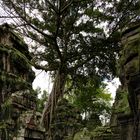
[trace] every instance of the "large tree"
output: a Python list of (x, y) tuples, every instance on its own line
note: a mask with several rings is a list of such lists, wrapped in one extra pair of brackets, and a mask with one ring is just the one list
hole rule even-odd
[[(6, 6), (5, 9), (9, 17), (13, 19), (16, 27), (16, 29), (20, 29), (21, 33), (29, 37), (35, 41), (34, 54), (33, 60), (32, 62), (36, 68), (40, 68), (46, 71), (51, 73), (54, 78), (54, 84), (47, 103), (44, 110), (43, 115), (43, 121), (46, 128), (48, 131), (56, 105), (59, 99), (63, 94), (65, 90), (65, 86), (68, 76), (72, 76), (73, 82), (77, 76), (82, 75), (94, 75), (96, 74), (103, 77), (106, 76), (110, 76), (112, 73), (115, 74), (115, 60), (116, 54), (119, 50), (119, 46), (118, 43), (121, 35), (117, 32), (115, 32), (120, 26), (124, 28), (124, 24), (130, 22), (130, 18), (133, 19), (135, 14), (131, 12), (131, 17), (129, 11), (133, 10), (128, 10), (130, 5), (134, 6), (135, 4), (133, 0), (128, 2), (125, 0), (120, 1), (114, 0), (103, 0), (105, 1), (97, 0), (31, 0), (3, 0), (1, 4), (3, 7)], [(108, 36), (103, 28), (104, 23), (110, 27)], [(119, 8), (123, 4), (123, 10)], [(124, 17), (129, 16), (128, 20)], [(123, 23), (122, 25), (122, 19), (125, 19)]]

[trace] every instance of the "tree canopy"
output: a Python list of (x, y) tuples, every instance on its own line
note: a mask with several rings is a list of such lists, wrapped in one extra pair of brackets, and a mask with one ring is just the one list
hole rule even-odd
[(60, 68), (64, 70), (68, 73), (72, 75), (79, 72), (83, 71), (87, 73), (87, 74), (94, 70), (94, 74), (96, 68), (99, 68), (98, 73), (107, 75), (112, 73), (109, 72), (114, 68), (110, 64), (114, 65), (109, 61), (113, 61), (115, 57), (114, 51), (118, 51), (118, 47), (116, 42), (112, 42), (107, 39), (105, 32), (101, 24), (110, 21), (113, 17), (108, 11), (111, 9), (108, 7), (109, 1), (105, 1), (103, 2), (87, 0), (86, 1), (80, 0), (73, 0), (65, 1), (61, 0), (49, 1), (50, 0), (42, 1), (44, 0), (36, 1), (28, 0), (22, 1), (19, 0), (15, 1), (7, 0), (2, 2), (10, 8), (6, 8), (7, 11), (12, 12), (13, 16), (20, 17), (16, 21), (16, 25), (23, 29), (25, 34), (35, 40), (42, 47), (41, 52), (38, 52), (39, 49), (35, 48), (37, 53), (34, 58), (34, 60), (38, 65), (38, 61), (44, 61), (47, 63), (43, 69), (47, 71), (55, 71)]

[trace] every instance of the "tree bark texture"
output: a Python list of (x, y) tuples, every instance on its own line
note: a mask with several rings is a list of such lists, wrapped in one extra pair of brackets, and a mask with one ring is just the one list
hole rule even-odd
[(53, 87), (48, 100), (43, 111), (42, 122), (45, 128), (48, 132), (48, 135), (51, 135), (50, 125), (52, 121), (52, 117), (55, 111), (56, 106), (59, 99), (63, 96), (64, 90), (65, 85), (66, 81), (67, 74), (66, 74), (62, 72), (58, 71), (56, 75), (55, 81), (54, 82)]

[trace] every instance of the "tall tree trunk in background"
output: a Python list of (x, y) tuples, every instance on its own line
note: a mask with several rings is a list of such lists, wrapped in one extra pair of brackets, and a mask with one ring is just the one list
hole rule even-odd
[(63, 96), (64, 90), (65, 85), (66, 81), (67, 74), (63, 73), (65, 72), (58, 71), (56, 75), (56, 76), (53, 86), (52, 90), (49, 97), (48, 102), (47, 102), (43, 111), (42, 120), (42, 122), (45, 128), (48, 132), (49, 138), (51, 135), (50, 125), (52, 121), (52, 117), (54, 113), (58, 100)]

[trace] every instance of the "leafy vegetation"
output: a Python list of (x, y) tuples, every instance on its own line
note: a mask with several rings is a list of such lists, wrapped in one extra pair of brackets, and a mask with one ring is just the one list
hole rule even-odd
[(80, 110), (72, 104), (68, 102), (69, 101), (65, 99), (61, 99), (58, 103), (58, 106), (56, 107), (55, 114), (52, 121), (51, 127), (52, 135), (52, 139), (59, 139), (63, 140), (68, 139), (73, 139), (74, 134), (82, 128), (82, 118), (80, 114)]
[[(51, 134), (47, 134), (52, 136), (50, 137), (55, 140), (56, 139), (66, 140), (70, 139), (70, 140), (75, 138), (73, 137), (77, 137), (77, 135), (86, 129), (89, 134), (90, 138), (92, 136), (91, 134), (98, 126), (107, 125), (108, 122), (110, 118), (111, 111), (111, 107), (110, 103), (111, 99), (110, 94), (106, 93), (103, 86), (101, 87), (94, 87), (93, 82), (92, 84), (90, 83), (89, 85), (85, 85), (80, 88), (72, 89), (69, 93), (65, 94), (64, 98), (60, 99), (56, 108), (52, 119), (51, 128)], [(38, 99), (37, 103), (39, 112), (40, 111), (41, 113), (45, 105), (45, 101), (47, 100), (49, 95), (45, 94), (48, 92), (44, 91), (43, 92), (42, 96)], [(40, 94), (41, 92), (39, 88), (37, 88), (36, 92)], [(102, 116), (103, 120), (100, 120)], [(85, 136), (83, 136), (84, 140)]]
[(92, 140), (98, 138), (96, 139), (101, 138), (99, 139), (104, 138), (106, 138), (108, 140), (112, 140), (113, 133), (110, 127), (106, 126), (107, 127), (98, 127), (95, 129), (91, 131), (90, 129), (90, 131), (86, 129), (84, 129), (76, 134), (74, 138), (74, 140)]
[(37, 96), (37, 111), (42, 112), (44, 108), (45, 104), (48, 100), (48, 96), (49, 96), (47, 91), (45, 90), (44, 89), (42, 94), (41, 89), (42, 88), (37, 87), (35, 91), (35, 92)]
[[(81, 79), (77, 80), (75, 87), (70, 91), (69, 92), (69, 96), (67, 95), (65, 95), (80, 111), (83, 116), (84, 116), (83, 121), (84, 126), (88, 128), (89, 129), (93, 129), (97, 126), (101, 125), (101, 121), (100, 117), (103, 116), (105, 122), (104, 121), (105, 125), (107, 123), (105, 120), (109, 120), (111, 112), (111, 105), (110, 103), (112, 99), (111, 96), (111, 94), (107, 93), (105, 89), (106, 86), (99, 80), (99, 77), (91, 77), (87, 78), (87, 77), (82, 77)], [(82, 79), (84, 78), (84, 80)], [(70, 84), (69, 85), (70, 87)]]

